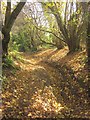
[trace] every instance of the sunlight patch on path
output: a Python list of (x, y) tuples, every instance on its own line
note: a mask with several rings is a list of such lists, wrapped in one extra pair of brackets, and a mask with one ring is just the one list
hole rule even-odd
[[(3, 97), (4, 99), (5, 109), (7, 114), (10, 112), (8, 112), (11, 108), (11, 112), (13, 116), (19, 114), (19, 116), (24, 117), (30, 117), (30, 116), (34, 118), (37, 117), (54, 117), (60, 115), (60, 117), (63, 117), (63, 111), (67, 117), (70, 117), (70, 114), (74, 116), (78, 116), (82, 117), (83, 116), (85, 117), (90, 116), (90, 112), (89, 114), (88, 109), (86, 98), (85, 96), (85, 104), (84, 102), (84, 98), (85, 94), (80, 87), (76, 80), (73, 81), (73, 79), (71, 75), (71, 71), (64, 66), (61, 65), (67, 63), (68, 63), (69, 67), (73, 65), (77, 67), (78, 63), (81, 65), (79, 62), (82, 57), (76, 56), (72, 54), (73, 55), (66, 55), (68, 51), (64, 49), (60, 50), (49, 50), (41, 51), (37, 53), (31, 55), (26, 53), (22, 53), (21, 59), (16, 59), (16, 63), (21, 69), (14, 71), (7, 71), (7, 75), (10, 82), (8, 83)], [(72, 90), (76, 89), (75, 90), (75, 91)], [(6, 101), (10, 100), (9, 101), (9, 102)], [(78, 59), (79, 61), (76, 60)]]
[(50, 57), (49, 61), (58, 61), (66, 56), (68, 52), (67, 47), (58, 51), (56, 51), (58, 52), (54, 54)]
[(53, 95), (52, 87), (51, 86), (47, 87), (47, 85), (43, 91), (43, 94), (41, 89), (40, 91), (40, 89), (36, 91), (34, 95), (32, 97), (32, 103), (31, 110), (33, 111), (29, 112), (28, 117), (30, 115), (35, 117), (39, 117), (37, 116), (42, 117), (44, 117), (42, 118), (46, 117), (47, 114), (48, 116), (49, 117), (53, 117), (57, 116), (58, 112), (60, 114), (62, 109), (64, 109), (64, 107), (62, 107), (62, 105), (56, 101), (56, 98), (54, 94)]
[[(21, 70), (27, 70), (27, 71), (31, 71), (31, 70), (39, 69), (40, 68), (44, 69), (44, 67), (39, 65), (33, 65), (37, 63), (37, 61), (33, 62), (31, 60), (30, 61), (28, 60), (28, 63), (22, 63), (22, 62), (17, 63), (16, 61), (14, 62), (16, 65), (19, 65), (20, 68), (21, 68)], [(32, 62), (32, 63), (31, 62)], [(32, 64), (33, 63), (33, 64)]]

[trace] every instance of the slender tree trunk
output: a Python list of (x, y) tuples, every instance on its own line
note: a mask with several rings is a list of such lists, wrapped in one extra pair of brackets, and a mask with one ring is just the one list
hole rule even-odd
[(37, 47), (33, 38), (31, 38), (32, 50), (36, 51), (37, 49)]
[[(54, 15), (55, 17), (59, 28), (63, 35), (66, 43), (69, 49), (69, 53), (72, 53), (79, 50), (80, 48), (80, 41), (78, 39), (76, 34), (75, 36), (75, 30), (73, 29), (71, 30), (70, 37), (68, 31), (65, 24), (63, 24), (62, 20), (59, 13), (57, 11), (57, 15), (55, 12)], [(51, 8), (52, 12), (54, 11), (53, 8)], [(72, 5), (70, 6), (73, 6), (73, 2)], [(73, 26), (72, 25), (72, 27), (73, 27)]]

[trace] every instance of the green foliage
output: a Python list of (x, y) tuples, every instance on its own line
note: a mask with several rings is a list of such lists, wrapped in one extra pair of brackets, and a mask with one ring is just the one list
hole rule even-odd
[(12, 33), (11, 42), (11, 46), (10, 44), (11, 50), (14, 50), (24, 52), (29, 50), (29, 41), (25, 34), (24, 35), (23, 30), (21, 33), (14, 35)]
[(18, 35), (18, 39), (17, 43), (19, 46), (19, 51), (20, 51), (24, 52), (29, 50), (29, 44), (30, 42), (29, 37), (27, 31), (23, 31), (23, 29)]
[(16, 35), (11, 34), (11, 39), (9, 43), (9, 50), (11, 51), (15, 50), (18, 51), (19, 49), (19, 45), (17, 44), (18, 36)]
[(9, 55), (5, 57), (7, 58), (4, 59), (3, 67), (13, 67), (13, 60), (12, 56)]
[(11, 34), (11, 42), (9, 46), (10, 46), (11, 50), (12, 52), (12, 50), (16, 50), (20, 52), (25, 52), (36, 51), (37, 49), (37, 40), (36, 33), (32, 33), (34, 32), (32, 27), (30, 28), (28, 27), (29, 25), (30, 24), (26, 25), (21, 29), (20, 30), (17, 34)]

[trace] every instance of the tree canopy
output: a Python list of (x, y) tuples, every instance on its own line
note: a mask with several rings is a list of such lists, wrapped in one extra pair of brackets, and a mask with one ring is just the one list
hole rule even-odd
[(0, 73), (1, 82), (0, 80), (0, 85), (3, 84), (2, 91), (0, 101), (0, 113), (3, 112), (3, 120), (7, 119), (11, 120), (16, 119), (26, 119), (24, 120), (33, 119), (49, 119), (47, 118), (54, 119), (75, 119), (79, 118), (84, 119), (90, 119), (90, 84), (89, 80), (90, 72), (90, 15), (90, 2), (77, 2), (68, 0), (65, 2), (41, 2), (37, 0), (37, 2), (29, 2), (25, 1), (14, 2), (10, 1), (5, 2), (5, 1), (0, 2), (2, 8), (0, 12), (2, 15), (0, 19), (0, 24), (2, 28), (1, 31), (2, 37), (2, 41), (0, 41), (0, 45), (2, 45), (3, 54), (2, 55), (2, 59), (0, 59), (0, 63), (2, 60), (2, 65), (0, 71), (2, 75)]

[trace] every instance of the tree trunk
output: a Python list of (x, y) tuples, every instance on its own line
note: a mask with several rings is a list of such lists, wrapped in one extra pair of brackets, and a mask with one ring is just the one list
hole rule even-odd
[[(53, 12), (51, 13), (55, 16), (57, 23), (57, 24), (62, 34), (66, 44), (67, 44), (67, 45), (69, 49), (69, 53), (72, 53), (79, 50), (80, 48), (80, 41), (77, 37), (77, 28), (78, 28), (76, 24), (73, 23), (73, 21), (74, 17), (76, 20), (77, 18), (76, 19), (75, 16), (76, 12), (74, 15), (74, 11), (73, 7), (74, 5), (72, 1), (70, 11), (70, 19), (68, 20), (67, 18), (68, 23), (66, 26), (66, 19), (65, 21), (66, 17), (66, 13), (68, 9), (66, 8), (68, 8), (66, 3), (65, 14), (64, 22), (63, 23), (62, 18), (59, 12), (58, 11), (56, 4), (52, 7), (47, 7)], [(69, 25), (69, 21), (70, 22), (72, 22), (72, 24)], [(68, 28), (70, 25), (70, 30), (69, 32)]]
[(37, 47), (33, 38), (32, 36), (31, 39), (32, 50), (35, 51), (37, 50)]
[(2, 41), (2, 46), (3, 54), (3, 58), (5, 58), (8, 54), (8, 44), (10, 40), (10, 32), (13, 25), (18, 15), (22, 9), (26, 2), (27, 1), (25, 0), (25, 2), (19, 2), (15, 9), (14, 9), (12, 13), (11, 12), (11, 3), (9, 2), (7, 2), (7, 5), (5, 17), (5, 21), (4, 25), (2, 29), (2, 33), (4, 37)]
[(2, 39), (2, 43), (3, 55), (4, 59), (6, 55), (7, 57), (8, 53), (8, 44), (10, 40), (10, 32), (9, 31), (5, 31), (3, 27), (2, 32), (4, 36), (3, 41)]
[(68, 40), (70, 41), (66, 44), (68, 44), (69, 52), (70, 53), (72, 53), (79, 50), (80, 48), (80, 41), (76, 38), (75, 40), (74, 36), (72, 40)]

